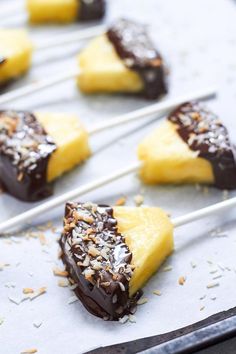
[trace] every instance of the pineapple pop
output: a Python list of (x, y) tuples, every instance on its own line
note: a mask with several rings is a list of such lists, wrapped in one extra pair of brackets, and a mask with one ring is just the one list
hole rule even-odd
[(70, 278), (76, 286), (75, 293), (90, 313), (108, 320), (117, 320), (131, 311), (140, 295), (140, 291), (147, 281), (157, 270), (165, 259), (173, 250), (173, 227), (166, 213), (158, 208), (145, 207), (141, 208), (129, 207), (112, 207), (87, 203), (70, 203), (66, 204), (64, 223), (64, 229), (60, 241), (62, 252), (62, 259), (66, 266)]
[(92, 40), (88, 46), (80, 53), (79, 58), (80, 76), (79, 74), (78, 83), (81, 90), (86, 93), (94, 93), (98, 92), (113, 93), (120, 93), (124, 92), (136, 94), (142, 94), (150, 99), (156, 99), (163, 95), (167, 92), (166, 75), (163, 59), (157, 50), (149, 37), (145, 26), (129, 20), (122, 19), (117, 21), (113, 25), (106, 33)]
[(0, 123), (1, 127), (0, 136), (0, 177), (2, 185), (9, 193), (18, 198), (27, 201), (34, 201), (39, 200), (51, 194), (52, 189), (50, 183), (64, 173), (83, 161), (90, 155), (90, 151), (88, 143), (88, 134), (76, 116), (65, 114), (37, 113), (33, 114), (29, 112), (17, 111), (0, 111)]
[(221, 189), (236, 189), (236, 170), (235, 149), (230, 140), (229, 135), (227, 130), (217, 116), (198, 103), (190, 102), (180, 106), (169, 115), (167, 121), (165, 121), (140, 144), (138, 148), (138, 158), (142, 161), (141, 178), (145, 183), (155, 184), (153, 183), (173, 183), (177, 184), (186, 183), (203, 183), (212, 184)]
[(6, 29), (1, 29), (0, 32), (0, 85), (10, 80), (14, 79), (23, 74), (28, 70), (31, 64), (32, 54), (33, 48), (32, 43), (28, 35), (24, 30)]
[(100, 19), (104, 16), (106, 8), (106, 0), (27, 0), (27, 9), (29, 14), (29, 18), (32, 23), (70, 23), (79, 20), (83, 21), (96, 20)]

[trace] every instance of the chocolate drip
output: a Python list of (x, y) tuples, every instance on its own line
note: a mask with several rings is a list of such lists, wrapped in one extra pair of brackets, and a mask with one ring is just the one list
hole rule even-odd
[(137, 72), (140, 76), (144, 84), (144, 90), (143, 94), (149, 99), (156, 99), (167, 93), (166, 73), (162, 57), (155, 48), (154, 45), (148, 35), (145, 26), (126, 19), (121, 19), (114, 24), (107, 32), (107, 36), (114, 46), (117, 53), (128, 68)]
[(87, 310), (93, 314), (106, 320), (117, 320), (130, 311), (135, 306), (136, 298), (129, 299), (129, 282), (133, 272), (131, 264), (132, 255), (128, 247), (125, 242), (124, 236), (118, 232), (117, 223), (113, 216), (113, 209), (108, 206), (91, 204), (67, 203), (66, 207), (64, 223), (64, 231), (60, 240), (60, 245), (62, 249), (62, 258), (70, 277), (77, 286), (75, 292)]
[(106, 8), (106, 1), (104, 0), (80, 0), (80, 6), (79, 15), (79, 19), (82, 21), (97, 20), (103, 18), (105, 14)]
[(18, 111), (0, 111), (0, 175), (1, 181), (4, 187), (9, 193), (18, 198), (25, 201), (36, 201), (51, 195), (51, 188), (47, 182), (47, 169), (49, 158), (56, 149), (56, 146), (52, 139), (45, 131), (34, 115), (28, 112)]
[(188, 145), (191, 150), (199, 152), (199, 156), (209, 161), (212, 165), (215, 181), (215, 186), (221, 189), (236, 189), (236, 172), (235, 147), (231, 144), (228, 132), (226, 128), (222, 123), (217, 116), (198, 103), (194, 102), (186, 103), (177, 108), (173, 113), (171, 113), (168, 120), (177, 125), (177, 131), (180, 136)]

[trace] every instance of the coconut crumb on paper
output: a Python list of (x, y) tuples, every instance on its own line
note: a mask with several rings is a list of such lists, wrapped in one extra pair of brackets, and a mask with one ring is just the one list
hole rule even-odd
[(44, 294), (47, 292), (47, 288), (46, 287), (42, 287), (38, 289), (39, 290), (33, 291), (35, 292), (31, 295), (29, 297), (31, 301)]
[(144, 197), (143, 196), (139, 194), (140, 195), (136, 195), (134, 198), (134, 201), (137, 207), (141, 206), (144, 202)]
[(41, 327), (43, 322), (38, 320), (33, 322), (33, 326), (38, 329), (39, 328)]
[(129, 314), (129, 322), (134, 323), (136, 323), (136, 316), (135, 315)]
[(129, 320), (129, 317), (130, 316), (127, 315), (123, 316), (123, 317), (119, 319), (119, 323), (124, 324)]
[(39, 351), (35, 348), (31, 348), (33, 349), (28, 349), (21, 352), (21, 354), (34, 354), (38, 352)]
[(160, 290), (154, 290), (153, 293), (154, 295), (161, 296), (162, 294)]
[(126, 204), (126, 202), (127, 198), (124, 196), (122, 197), (120, 197), (115, 203), (116, 206), (122, 206)]
[(65, 270), (63, 270), (59, 268), (55, 267), (54, 269), (53, 267), (53, 274), (56, 276), (66, 277), (68, 276), (68, 272)]
[(22, 294), (30, 294), (34, 293), (34, 290), (31, 288), (23, 288), (22, 292), (24, 293)]
[(67, 280), (61, 279), (59, 280), (58, 281), (58, 286), (61, 287), (68, 287), (69, 286), (69, 282)]
[(172, 270), (174, 268), (171, 266), (165, 266), (162, 270), (163, 272), (167, 272)]
[(213, 283), (209, 283), (207, 286), (208, 289), (215, 288), (213, 287), (217, 287), (221, 284), (218, 282), (211, 282)]
[(190, 263), (192, 268), (193, 268), (193, 269), (197, 267), (197, 264), (195, 262), (191, 261)]
[(186, 281), (186, 277), (184, 276), (180, 276), (182, 277), (179, 277), (178, 281), (179, 285), (183, 285), (182, 286), (184, 285)]
[(148, 302), (148, 298), (144, 297), (142, 298), (137, 301), (137, 305), (142, 305)]
[(0, 271), (2, 271), (6, 268), (4, 267), (7, 267), (11, 265), (8, 263), (0, 263)]

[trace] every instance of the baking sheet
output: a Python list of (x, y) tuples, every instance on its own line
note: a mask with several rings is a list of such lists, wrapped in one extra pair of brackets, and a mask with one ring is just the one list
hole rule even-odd
[[(177, 229), (175, 233), (175, 252), (145, 287), (144, 292), (149, 301), (138, 308), (135, 323), (122, 324), (102, 321), (88, 314), (79, 302), (68, 304), (73, 294), (69, 289), (57, 286), (59, 278), (53, 275), (53, 268), (61, 265), (57, 258), (58, 248), (57, 241), (60, 231), (64, 206), (34, 221), (39, 224), (52, 220), (58, 232), (43, 231), (48, 242), (43, 246), (44, 240), (19, 236), (0, 240), (0, 263), (11, 264), (0, 271), (0, 317), (3, 321), (0, 327), (0, 353), (8, 354), (19, 353), (25, 349), (36, 348), (39, 353), (78, 354), (101, 345), (106, 345), (166, 332), (195, 322), (219, 311), (235, 306), (236, 290), (235, 284), (236, 274), (236, 210), (231, 210), (214, 217)], [(220, 88), (218, 98), (209, 102), (209, 106), (216, 111), (228, 126), (232, 137), (236, 140), (235, 100), (236, 92), (236, 3), (230, 0), (178, 0), (155, 0), (137, 1), (124, 0), (110, 1), (110, 11), (105, 22), (120, 16), (130, 17), (150, 24), (151, 33), (168, 62), (171, 71), (169, 97), (214, 84)], [(91, 139), (94, 156), (84, 164), (62, 178), (55, 184), (55, 195), (109, 173), (134, 161), (137, 144), (157, 123), (148, 119), (143, 122), (128, 125), (107, 133), (102, 133)], [(160, 206), (175, 216), (184, 214), (234, 195), (222, 192), (212, 188), (197, 188), (193, 186), (148, 187), (141, 184), (137, 177), (132, 175), (87, 195), (80, 199), (113, 204), (121, 195), (127, 196), (127, 205), (134, 205), (134, 196), (141, 193), (144, 197), (145, 204)], [(77, 112), (81, 119), (88, 127), (100, 121), (112, 119), (113, 116), (145, 106), (148, 102), (128, 96), (100, 96), (86, 97), (76, 91), (75, 82), (71, 81), (16, 102), (7, 107), (35, 110)], [(35, 68), (22, 80), (11, 87), (19, 87), (25, 83), (41, 79), (76, 65), (75, 56), (82, 44), (69, 45), (67, 51), (63, 48), (35, 55)], [(0, 221), (30, 208), (32, 204), (18, 202), (8, 195), (0, 195)], [(33, 38), (38, 39), (84, 27), (78, 24), (65, 27), (38, 27), (30, 30)], [(18, 305), (13, 303), (22, 300), (22, 289), (28, 287), (37, 289), (46, 286), (48, 292), (31, 301), (25, 300)], [(21, 15), (11, 20), (5, 18), (1, 26), (22, 25)], [(187, 278), (185, 284), (181, 287), (177, 281), (181, 275)], [(153, 295), (153, 289), (162, 291), (162, 296)], [(207, 289), (213, 283), (220, 283), (216, 287)]]

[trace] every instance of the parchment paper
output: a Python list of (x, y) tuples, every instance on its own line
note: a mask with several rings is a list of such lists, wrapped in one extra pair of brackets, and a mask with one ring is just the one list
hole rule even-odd
[[(27, 239), (16, 233), (14, 237), (0, 239), (0, 263), (7, 264), (0, 273), (0, 317), (3, 321), (0, 327), (0, 354), (17, 354), (27, 349), (37, 348), (39, 354), (78, 354), (97, 347), (166, 332), (189, 324), (236, 305), (236, 234), (236, 209), (177, 229), (175, 233), (175, 252), (145, 287), (144, 292), (149, 301), (137, 309), (136, 323), (119, 323), (105, 322), (88, 314), (79, 301), (69, 304), (74, 293), (69, 289), (57, 286), (60, 278), (53, 276), (53, 267), (63, 267), (57, 257), (58, 249), (57, 241), (62, 224), (63, 206), (33, 222), (38, 225), (52, 220), (57, 232), (45, 231), (47, 243), (43, 245), (45, 237)], [(170, 97), (214, 84), (219, 88), (218, 98), (208, 103), (227, 125), (232, 136), (236, 141), (236, 2), (229, 0), (145, 0), (124, 0), (110, 1), (107, 22), (119, 16), (134, 18), (149, 24), (152, 35), (170, 67)], [(62, 178), (55, 185), (55, 195), (114, 171), (135, 161), (136, 148), (139, 141), (159, 123), (148, 119), (90, 138), (94, 156), (84, 164)], [(142, 185), (136, 176), (132, 175), (85, 196), (80, 199), (113, 204), (122, 195), (128, 196), (127, 205), (134, 205), (134, 196), (142, 193), (146, 205), (158, 205), (175, 217), (234, 195), (211, 188), (199, 188), (192, 186), (149, 187)], [(149, 102), (132, 97), (102, 95), (87, 97), (78, 92), (74, 82), (70, 81), (16, 102), (8, 107), (34, 110), (76, 112), (88, 127), (100, 121), (112, 119), (113, 116), (145, 106)], [(43, 78), (76, 65), (75, 56), (82, 44), (75, 44), (43, 53), (35, 53), (34, 61), (35, 66), (25, 78), (14, 84), (12, 88)], [(0, 221), (4, 220), (31, 207), (32, 204), (22, 203), (5, 194), (0, 196)], [(34, 40), (55, 34), (69, 32), (87, 25), (74, 24), (66, 27), (43, 27), (29, 28)], [(27, 299), (18, 305), (14, 303), (23, 299), (22, 288), (38, 289), (45, 286), (48, 292), (31, 301)], [(25, 22), (20, 14), (13, 18), (2, 20), (2, 26), (22, 26)], [(182, 276), (187, 277), (184, 286), (179, 285), (178, 280)], [(162, 296), (153, 295), (153, 290), (161, 290)], [(219, 284), (211, 289), (206, 287), (213, 284)], [(2, 0), (0, 5), (9, 2)]]

